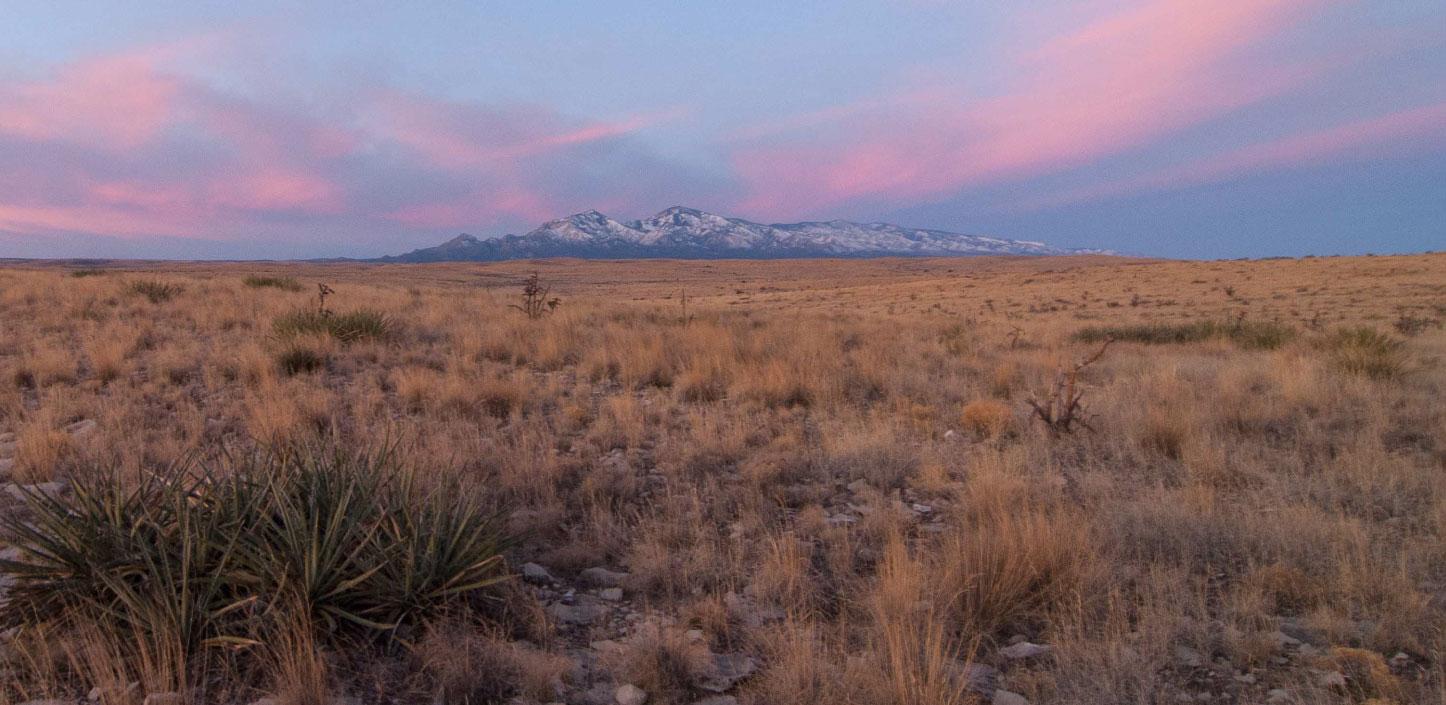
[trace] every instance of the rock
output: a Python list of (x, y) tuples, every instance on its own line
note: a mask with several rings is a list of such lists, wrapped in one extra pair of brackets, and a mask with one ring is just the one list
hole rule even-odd
[(1254, 674), (1248, 673), (1234, 676), (1234, 680), (1247, 685), (1253, 684), (1258, 680)]
[(623, 599), (623, 588), (613, 587), (603, 589), (598, 592), (599, 598), (612, 602), (616, 602)]
[(1347, 680), (1345, 675), (1338, 671), (1330, 671), (1322, 674), (1319, 679), (1319, 686), (1327, 688), (1337, 688), (1341, 689), (1345, 688), (1347, 684)]
[(148, 693), (144, 699), (143, 705), (184, 705), (186, 701), (185, 696), (180, 693), (172, 692), (160, 692), (158, 693)]
[(614, 700), (619, 705), (643, 705), (647, 700), (647, 693), (640, 688), (632, 684), (625, 684), (618, 687), (614, 693)]
[(548, 607), (549, 614), (559, 621), (567, 624), (580, 625), (587, 625), (606, 614), (607, 610), (604, 606), (587, 604), (575, 605), (568, 605), (561, 603), (554, 603)]
[(15, 432), (6, 432), (4, 433), (0, 433), (0, 446), (11, 445), (15, 444), (17, 439)]
[(69, 424), (64, 429), (73, 436), (79, 438), (85, 437), (94, 432), (98, 425), (96, 421), (89, 419), (85, 419)]
[(933, 512), (933, 508), (928, 505), (918, 503), (914, 503), (909, 507), (915, 512), (921, 514), (929, 514)]
[(965, 665), (956, 663), (951, 664), (950, 675), (957, 681), (962, 681), (962, 687), (971, 693), (981, 696), (991, 695), (996, 689), (999, 673), (997, 669), (984, 664), (972, 663)]
[(53, 497), (63, 494), (68, 488), (65, 482), (52, 481), (26, 485), (11, 483), (4, 485), (5, 492), (16, 501), (22, 502), (26, 501), (28, 495), (36, 494)]
[(1268, 637), (1279, 649), (1284, 649), (1290, 647), (1299, 647), (1302, 642), (1298, 639), (1287, 634), (1282, 631), (1276, 631), (1269, 634)]
[(1174, 648), (1174, 654), (1177, 661), (1186, 666), (1192, 668), (1199, 667), (1204, 664), (1205, 660), (1203, 656), (1196, 650), (1177, 644)]
[(598, 587), (619, 587), (630, 575), (626, 573), (616, 572), (603, 567), (592, 567), (582, 571), (580, 577), (586, 582)]
[(739, 681), (753, 674), (757, 669), (756, 661), (752, 657), (742, 654), (725, 654), (713, 654), (711, 665), (707, 673), (698, 679), (695, 685), (701, 689), (716, 693), (722, 693), (730, 689)]
[(1292, 701), (1292, 696), (1288, 690), (1276, 688), (1266, 692), (1266, 703), (1277, 704), (1286, 703)]
[(1030, 705), (1029, 701), (1023, 696), (1006, 690), (995, 690), (992, 696), (991, 701), (992, 705)]
[(1000, 655), (1009, 660), (1014, 661), (1032, 659), (1049, 654), (1052, 650), (1051, 646), (1035, 644), (1027, 641), (1011, 645), (1000, 650)]
[(525, 580), (536, 583), (545, 583), (553, 581), (553, 577), (546, 568), (538, 564), (531, 562), (522, 564), (521, 569), (522, 575)]
[(8, 458), (0, 457), (0, 477), (8, 478), (16, 465), (16, 461), (12, 458)]
[(738, 705), (738, 701), (735, 697), (727, 695), (715, 695), (694, 701), (693, 705)]

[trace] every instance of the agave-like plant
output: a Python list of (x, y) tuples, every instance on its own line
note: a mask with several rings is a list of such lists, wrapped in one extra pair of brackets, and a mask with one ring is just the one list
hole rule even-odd
[(493, 513), (474, 495), (461, 492), (421, 492), (390, 451), (356, 451), (318, 443), (233, 458), (223, 473), (183, 466), (158, 473), (128, 487), (114, 473), (100, 472), (77, 478), (68, 496), (25, 492), (26, 512), (0, 516), (0, 528), (19, 554), (0, 562), (14, 582), (0, 608), (0, 624), (7, 626), (99, 626), (194, 655), (218, 647), (244, 649), (264, 643), (276, 624), (309, 624), (316, 643), (338, 645), (360, 637), (391, 638), (402, 626), (415, 625), (507, 577), (501, 552), (506, 543)]

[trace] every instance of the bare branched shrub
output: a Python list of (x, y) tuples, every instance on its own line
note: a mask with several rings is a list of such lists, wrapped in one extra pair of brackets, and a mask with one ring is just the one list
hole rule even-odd
[(1043, 400), (1032, 397), (1026, 401), (1041, 421), (1045, 423), (1052, 433), (1070, 433), (1077, 426), (1092, 430), (1085, 418), (1085, 410), (1081, 403), (1084, 393), (1078, 384), (1078, 377), (1081, 371), (1101, 358), (1112, 342), (1113, 338), (1106, 338), (1099, 350), (1067, 370), (1062, 369), (1058, 372), (1054, 384)]
[(538, 273), (534, 272), (523, 284), (522, 304), (511, 304), (510, 306), (525, 313), (529, 319), (535, 320), (555, 310), (561, 303), (559, 298), (550, 296), (551, 286), (542, 284)]

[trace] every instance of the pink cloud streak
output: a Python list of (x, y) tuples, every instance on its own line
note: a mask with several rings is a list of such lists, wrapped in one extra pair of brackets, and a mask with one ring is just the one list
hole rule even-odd
[(1015, 204), (1016, 210), (1036, 210), (1143, 193), (1181, 188), (1222, 181), (1261, 171), (1316, 165), (1326, 160), (1353, 156), (1360, 159), (1379, 158), (1393, 146), (1395, 152), (1446, 147), (1446, 102), (1357, 121), (1334, 127), (1250, 145), (1197, 162), (1164, 169), (1133, 178), (1075, 189), (1056, 195)]
[(813, 143), (744, 147), (733, 162), (750, 190), (740, 207), (751, 212), (787, 214), (819, 209), (852, 200), (887, 198), (916, 200), (987, 182), (1048, 173), (1144, 145), (1183, 128), (1210, 120), (1289, 89), (1311, 75), (1306, 67), (1248, 68), (1238, 62), (1239, 53), (1294, 26), (1324, 0), (1263, 0), (1247, 3), (1222, 3), (1211, 0), (1145, 0), (1048, 41), (1019, 57), (1020, 79), (1000, 95), (972, 101), (957, 94), (920, 106), (912, 90), (897, 105), (853, 117), (841, 137)]

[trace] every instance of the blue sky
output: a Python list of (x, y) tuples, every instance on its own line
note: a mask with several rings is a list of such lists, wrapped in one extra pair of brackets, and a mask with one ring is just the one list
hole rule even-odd
[(592, 208), (632, 219), (678, 203), (761, 221), (844, 218), (873, 220), (1163, 256), (1220, 257), (1446, 250), (1446, 6), (1438, 1), (1346, 2), (1335, 0), (1084, 0), (1080, 2), (980, 3), (935, 0), (690, 3), (467, 2), (143, 3), (7, 0), (0, 16), (0, 256), (272, 257), (369, 256), (434, 244), (461, 231), (488, 236), (527, 230), (544, 220)]

